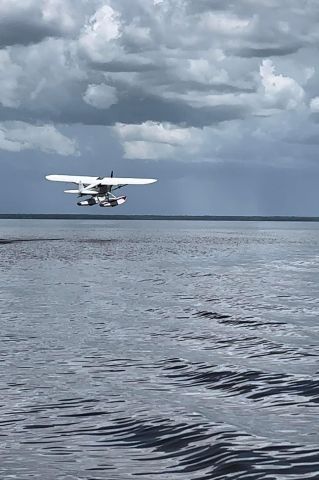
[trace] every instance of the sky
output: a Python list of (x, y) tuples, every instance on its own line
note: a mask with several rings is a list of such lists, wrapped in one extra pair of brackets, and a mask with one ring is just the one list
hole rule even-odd
[[(0, 213), (78, 213), (216, 215), (319, 215), (319, 67), (318, 62), (319, 30), (319, 1), (313, 0), (0, 0)], [(159, 179), (155, 185), (125, 188), (129, 201), (115, 210), (96, 207), (85, 209), (76, 206), (76, 197), (63, 194), (63, 185), (44, 181), (47, 174), (107, 176), (113, 169), (116, 176), (150, 177)]]

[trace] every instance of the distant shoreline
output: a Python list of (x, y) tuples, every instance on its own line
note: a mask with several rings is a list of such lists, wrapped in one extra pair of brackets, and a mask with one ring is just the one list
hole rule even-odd
[(0, 214), (0, 219), (14, 219), (53, 220), (163, 220), (186, 221), (244, 221), (267, 222), (279, 221), (280, 222), (319, 222), (319, 217), (295, 216), (211, 216), (205, 215), (205, 216), (161, 215), (105, 215), (83, 214)]

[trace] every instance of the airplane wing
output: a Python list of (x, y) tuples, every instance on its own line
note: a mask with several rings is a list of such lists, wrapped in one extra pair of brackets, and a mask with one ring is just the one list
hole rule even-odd
[(157, 181), (156, 179), (134, 178), (127, 178), (105, 177), (82, 176), (60, 175), (49, 175), (45, 178), (51, 181), (71, 183), (87, 185), (93, 186), (104, 185), (116, 186), (123, 185), (143, 185), (155, 183)]
[(48, 180), (58, 182), (73, 183), (78, 184), (82, 183), (84, 185), (89, 185), (95, 183), (98, 179), (98, 177), (88, 176), (81, 176), (61, 175), (49, 175), (45, 177)]
[(143, 185), (155, 183), (158, 180), (154, 179), (136, 178), (124, 178), (108, 177), (104, 177), (101, 181), (101, 185), (109, 185), (113, 186), (124, 185)]

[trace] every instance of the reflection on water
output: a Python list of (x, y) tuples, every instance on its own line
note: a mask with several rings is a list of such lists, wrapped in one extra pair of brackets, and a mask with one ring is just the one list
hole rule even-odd
[(0, 386), (0, 478), (55, 480), (155, 478), (172, 479), (319, 479), (318, 411), (319, 389), (319, 302), (318, 291), (319, 269), (319, 227), (315, 224), (266, 224), (180, 222), (60, 221), (0, 221), (0, 262), (1, 365)]

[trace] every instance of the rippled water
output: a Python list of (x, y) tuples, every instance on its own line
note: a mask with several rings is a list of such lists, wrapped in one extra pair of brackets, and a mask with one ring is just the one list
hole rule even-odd
[(319, 225), (314, 224), (117, 221), (0, 221), (0, 305), (1, 327), (0, 374), (0, 478), (24, 480), (133, 479), (278, 479), (282, 480), (319, 479), (319, 444), (318, 411), (319, 389)]

